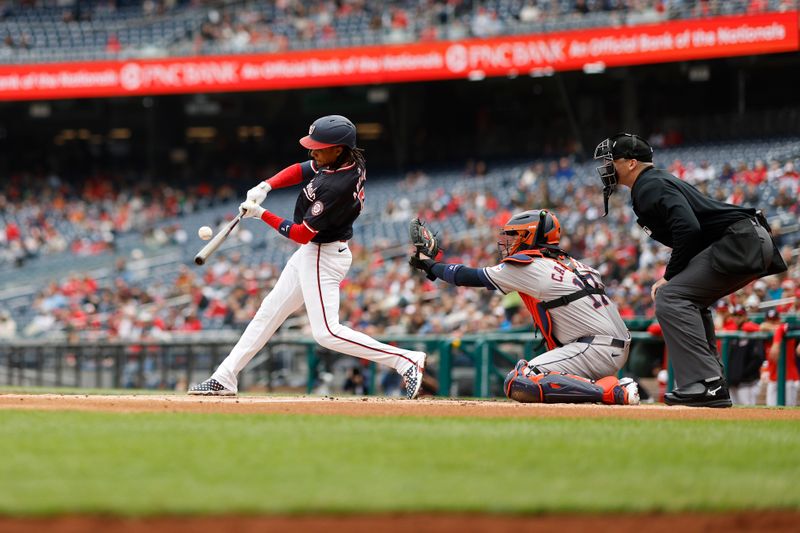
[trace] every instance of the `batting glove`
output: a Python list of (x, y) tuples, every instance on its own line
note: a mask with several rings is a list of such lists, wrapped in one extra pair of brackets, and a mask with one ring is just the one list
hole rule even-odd
[(271, 186), (266, 182), (263, 181), (256, 186), (250, 189), (247, 193), (247, 201), (249, 201), (259, 205), (265, 200), (268, 193), (271, 189)]
[(246, 218), (255, 218), (260, 219), (262, 215), (265, 211), (265, 209), (256, 203), (250, 201), (246, 201), (241, 203), (239, 207), (240, 213)]

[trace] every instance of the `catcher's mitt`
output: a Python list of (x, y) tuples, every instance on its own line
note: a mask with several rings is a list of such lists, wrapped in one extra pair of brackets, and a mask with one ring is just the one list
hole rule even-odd
[(411, 220), (409, 228), (409, 234), (411, 242), (414, 246), (417, 254), (422, 254), (430, 258), (435, 258), (438, 254), (440, 250), (440, 240), (437, 233), (433, 233), (418, 217)]

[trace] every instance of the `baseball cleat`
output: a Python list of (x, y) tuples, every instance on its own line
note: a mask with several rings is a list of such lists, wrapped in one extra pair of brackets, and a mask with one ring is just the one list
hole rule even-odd
[(621, 378), (619, 382), (618, 386), (624, 390), (624, 405), (640, 405), (640, 397), (637, 384), (632, 378)]
[(726, 383), (721, 377), (717, 379), (698, 382), (676, 389), (669, 393), (665, 394), (664, 401), (667, 405), (680, 405), (692, 407), (703, 407), (726, 408), (732, 407), (732, 403)]
[(412, 366), (403, 373), (403, 378), (405, 383), (406, 393), (406, 398), (410, 400), (416, 399), (422, 386), (424, 366), (426, 361), (427, 355), (423, 355), (422, 365), (416, 365)]
[(190, 395), (215, 396), (236, 396), (237, 393), (226, 388), (216, 380), (211, 377), (203, 382), (190, 387), (187, 393)]

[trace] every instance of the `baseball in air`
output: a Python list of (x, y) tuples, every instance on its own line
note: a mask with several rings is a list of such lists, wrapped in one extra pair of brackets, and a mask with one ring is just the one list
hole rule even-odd
[(203, 240), (208, 240), (212, 238), (213, 232), (212, 228), (208, 226), (203, 226), (199, 228), (198, 232), (198, 236)]

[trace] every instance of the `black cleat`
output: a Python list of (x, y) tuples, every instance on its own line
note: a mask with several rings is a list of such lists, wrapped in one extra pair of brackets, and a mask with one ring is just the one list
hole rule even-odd
[(674, 390), (664, 396), (664, 400), (667, 405), (680, 405), (694, 407), (702, 407), (725, 408), (732, 407), (732, 403), (727, 386), (723, 378), (696, 382)]

